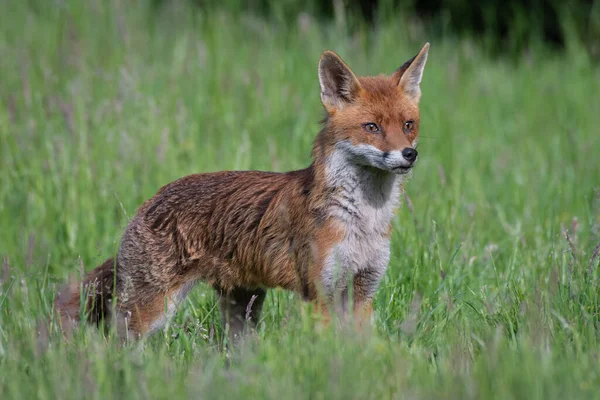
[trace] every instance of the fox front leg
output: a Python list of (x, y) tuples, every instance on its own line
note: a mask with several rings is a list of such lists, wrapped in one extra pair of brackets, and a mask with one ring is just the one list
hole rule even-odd
[(364, 326), (369, 323), (370, 323), (372, 314), (372, 300), (383, 276), (385, 270), (373, 269), (360, 270), (354, 277), (353, 282), (353, 307), (354, 319), (358, 326)]

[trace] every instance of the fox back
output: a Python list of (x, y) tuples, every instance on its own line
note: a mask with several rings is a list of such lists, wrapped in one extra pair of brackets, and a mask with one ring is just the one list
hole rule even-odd
[(371, 310), (371, 300), (389, 263), (391, 224), (404, 181), (417, 160), (420, 84), (429, 48), (427, 43), (418, 54), (389, 76), (357, 77), (335, 53), (326, 50), (320, 58), (318, 71), (322, 102), (326, 112), (323, 128), (314, 141), (312, 165), (304, 169), (285, 173), (249, 171), (207, 173), (187, 176), (165, 186), (141, 206), (125, 230), (118, 253), (84, 278), (85, 315), (80, 315), (80, 285), (68, 286), (58, 294), (56, 304), (64, 325), (70, 320), (113, 321), (122, 335), (145, 335), (162, 327), (196, 282), (203, 281), (217, 289), (226, 326), (233, 337), (239, 337), (245, 326), (257, 324), (267, 288), (279, 287), (298, 292), (305, 300), (314, 301), (325, 311), (338, 299), (341, 311), (347, 312), (349, 291), (353, 292), (353, 310), (358, 318), (368, 318)]

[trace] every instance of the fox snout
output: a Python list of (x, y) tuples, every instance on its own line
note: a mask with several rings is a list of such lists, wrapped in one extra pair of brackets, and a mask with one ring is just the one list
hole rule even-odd
[(353, 145), (348, 141), (343, 141), (337, 144), (338, 148), (346, 153), (356, 164), (374, 167), (379, 169), (397, 174), (404, 174), (410, 171), (417, 159), (418, 154), (417, 150), (411, 147), (407, 147), (401, 150), (383, 151), (374, 146), (365, 144)]
[(414, 165), (417, 159), (418, 154), (417, 150), (411, 147), (407, 147), (400, 151), (384, 152), (383, 155), (383, 164), (385, 165), (386, 169), (392, 172), (402, 174), (409, 172)]

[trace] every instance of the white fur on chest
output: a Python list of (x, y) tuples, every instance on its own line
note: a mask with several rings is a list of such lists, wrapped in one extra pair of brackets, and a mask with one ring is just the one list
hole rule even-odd
[(340, 224), (344, 232), (344, 237), (332, 250), (324, 266), (322, 277), (324, 288), (331, 293), (344, 288), (350, 276), (354, 276), (362, 270), (371, 270), (375, 276), (382, 277), (389, 263), (390, 253), (389, 225), (394, 215), (394, 210), (398, 206), (401, 186), (403, 177), (378, 170), (356, 165), (350, 162), (343, 152), (336, 150), (330, 155), (327, 165), (327, 176), (328, 184), (335, 189), (329, 204), (328, 214)]

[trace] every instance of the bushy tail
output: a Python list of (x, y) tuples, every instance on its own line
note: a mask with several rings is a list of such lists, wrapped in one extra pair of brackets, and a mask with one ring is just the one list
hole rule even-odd
[(93, 323), (98, 324), (104, 319), (108, 319), (112, 308), (112, 302), (114, 290), (116, 282), (115, 275), (115, 269), (116, 267), (114, 258), (111, 258), (84, 276), (83, 283), (75, 282), (67, 285), (58, 291), (55, 302), (55, 308), (58, 311), (63, 330), (73, 325), (73, 321), (80, 321), (84, 320)]

